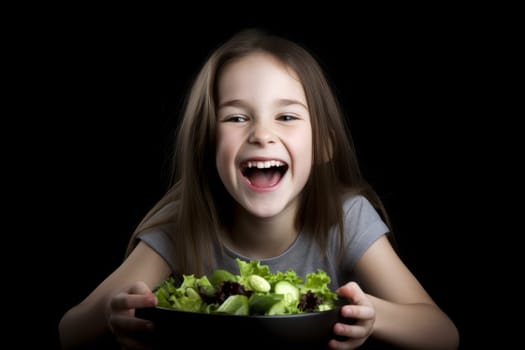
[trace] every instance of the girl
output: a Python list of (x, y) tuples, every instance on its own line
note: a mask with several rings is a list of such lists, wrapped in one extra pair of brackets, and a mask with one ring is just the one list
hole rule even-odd
[(353, 146), (337, 101), (319, 65), (309, 53), (295, 43), (254, 30), (247, 30), (237, 34), (212, 54), (198, 75), (189, 94), (178, 133), (174, 164), (175, 172), (170, 189), (139, 224), (130, 241), (126, 260), (84, 300), (64, 315), (58, 327), (64, 349), (89, 344), (112, 334), (123, 347), (133, 349), (143, 346), (139, 336), (153, 328), (151, 322), (134, 317), (135, 309), (157, 305), (152, 290), (171, 274), (207, 274), (219, 267), (236, 272), (236, 259), (259, 260), (274, 271), (284, 271), (291, 268), (302, 276), (321, 268), (332, 277), (332, 287), (340, 296), (353, 301), (341, 309), (342, 316), (357, 319), (354, 325), (335, 323), (333, 335), (347, 336), (347, 341), (332, 339), (327, 345), (333, 349), (355, 349), (372, 337), (401, 348), (434, 349), (453, 349), (458, 347), (459, 337), (455, 326), (435, 303), (399, 258), (388, 239), (389, 228), (388, 217), (378, 196), (361, 176)]

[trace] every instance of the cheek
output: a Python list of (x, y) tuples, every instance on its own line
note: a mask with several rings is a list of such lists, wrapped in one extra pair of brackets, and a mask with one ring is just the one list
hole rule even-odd
[(297, 145), (298, 153), (300, 153), (302, 157), (308, 157), (303, 160), (305, 161), (309, 161), (311, 164), (313, 153), (313, 144), (312, 133), (310, 129), (305, 129), (298, 137), (297, 136), (298, 140), (296, 143)]
[(294, 162), (298, 167), (296, 170), (298, 176), (300, 176), (305, 180), (307, 179), (310, 173), (313, 161), (312, 137), (311, 132), (305, 130), (301, 135), (297, 137), (294, 143), (294, 155), (295, 159)]
[(234, 165), (235, 149), (235, 144), (232, 138), (225, 137), (219, 133), (217, 135), (216, 162), (216, 166), (220, 176), (223, 177), (230, 166)]

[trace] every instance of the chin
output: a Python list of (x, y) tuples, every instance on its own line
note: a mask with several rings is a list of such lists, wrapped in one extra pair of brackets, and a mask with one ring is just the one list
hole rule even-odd
[(259, 218), (266, 219), (274, 217), (280, 215), (286, 211), (287, 207), (284, 205), (276, 205), (275, 201), (267, 205), (249, 206), (245, 206), (244, 209), (254, 216)]

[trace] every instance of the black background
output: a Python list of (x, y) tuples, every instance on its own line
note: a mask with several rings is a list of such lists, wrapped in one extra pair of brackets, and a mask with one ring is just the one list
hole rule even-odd
[(129, 235), (146, 212), (162, 196), (166, 183), (166, 165), (178, 112), (190, 82), (210, 52), (238, 29), (248, 26), (260, 26), (298, 41), (318, 57), (334, 86), (348, 118), (364, 173), (383, 199), (392, 219), (402, 258), (437, 302), (459, 326), (463, 348), (474, 343), (473, 318), (467, 310), (474, 304), (469, 295), (474, 287), (474, 261), (465, 255), (467, 245), (478, 233), (471, 224), (475, 220), (470, 197), (474, 143), (471, 137), (475, 122), (472, 91), (479, 84), (476, 56), (481, 28), (452, 15), (423, 11), (417, 16), (395, 16), (368, 14), (365, 20), (355, 13), (347, 18), (313, 17), (306, 19), (296, 14), (258, 19), (245, 17), (210, 20), (192, 17), (188, 25), (184, 14), (174, 14), (171, 18), (111, 16), (104, 18), (80, 15), (49, 21), (27, 32), (25, 65), (32, 76), (30, 89), (36, 92), (30, 102), (40, 111), (33, 116), (31, 134), (38, 146), (32, 148), (36, 176), (44, 185), (38, 187), (44, 191), (34, 204), (38, 213), (39, 243), (35, 248), (47, 274), (35, 278), (53, 286), (45, 306), (46, 329), (58, 345), (57, 325), (63, 313), (87, 296), (122, 260)]

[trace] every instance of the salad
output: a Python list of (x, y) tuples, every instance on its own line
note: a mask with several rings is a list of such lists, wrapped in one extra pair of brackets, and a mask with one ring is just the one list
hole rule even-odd
[(158, 300), (158, 306), (183, 311), (207, 313), (222, 313), (238, 315), (287, 315), (330, 310), (334, 308), (337, 295), (329, 289), (330, 277), (320, 268), (316, 272), (307, 274), (304, 281), (293, 269), (282, 272), (271, 273), (268, 265), (261, 265), (259, 261), (245, 261), (237, 259), (240, 272), (237, 276), (226, 270), (217, 269), (209, 276), (196, 277), (192, 275), (183, 275), (183, 280), (179, 286), (175, 286), (175, 279), (171, 276), (165, 280), (153, 291)]

